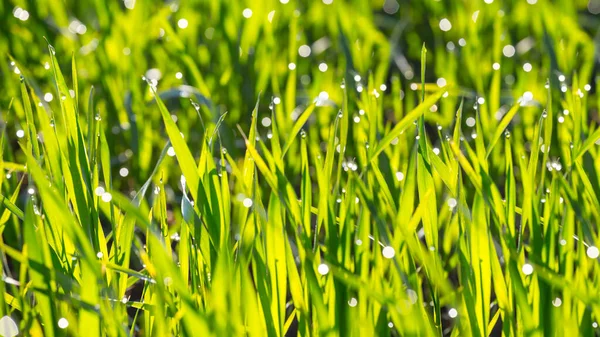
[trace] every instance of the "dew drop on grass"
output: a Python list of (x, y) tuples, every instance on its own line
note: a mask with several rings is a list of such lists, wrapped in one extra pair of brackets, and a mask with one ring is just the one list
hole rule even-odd
[(469, 127), (471, 127), (475, 126), (476, 121), (475, 118), (471, 117), (468, 117), (466, 121), (466, 125)]
[(523, 274), (527, 275), (531, 275), (532, 274), (534, 269), (532, 265), (528, 263), (526, 263), (522, 266), (522, 270)]
[(101, 118), (100, 114), (96, 114), (95, 116), (95, 120), (97, 121), (101, 121), (102, 118)]
[(318, 267), (318, 273), (321, 275), (327, 275), (329, 272), (329, 268), (327, 264), (321, 263)]
[(186, 29), (188, 26), (188, 20), (184, 18), (178, 20), (177, 24), (180, 29)]
[(362, 240), (358, 239), (357, 240), (356, 238), (355, 243), (357, 246), (361, 246), (362, 244)]
[(63, 317), (59, 319), (57, 323), (59, 328), (62, 329), (66, 329), (69, 325), (69, 323), (67, 319)]
[(450, 318), (456, 318), (458, 316), (458, 312), (455, 308), (451, 308), (450, 310), (449, 308), (448, 314)]
[(18, 326), (14, 320), (9, 316), (8, 315), (1, 318), (0, 319), (0, 333), (2, 336), (9, 337), (13, 337), (18, 336), (19, 332)]
[(411, 304), (415, 304), (418, 300), (418, 295), (416, 291), (412, 289), (407, 289), (407, 296)]
[(245, 198), (243, 201), (243, 206), (247, 208), (248, 208), (252, 207), (253, 203), (252, 199), (248, 198)]
[(356, 307), (357, 305), (357, 299), (353, 297), (348, 301), (348, 305), (351, 307)]
[(169, 147), (167, 151), (168, 156), (172, 157), (176, 155), (174, 154), (176, 154), (174, 149), (173, 147)]
[(102, 196), (105, 192), (105, 189), (101, 186), (97, 186), (95, 190), (95, 194), (98, 196)]
[(506, 57), (510, 57), (514, 56), (515, 52), (516, 51), (514, 46), (510, 45), (507, 45), (503, 47), (503, 55)]
[(382, 251), (382, 255), (387, 259), (392, 259), (395, 255), (395, 250), (394, 248), (390, 246), (385, 246)]
[(305, 130), (301, 129), (300, 133), (302, 138), (304, 138), (302, 139), (306, 138), (307, 135)]
[(311, 52), (311, 47), (305, 44), (299, 47), (298, 52), (301, 57), (305, 58), (309, 56), (310, 56)]
[(557, 297), (552, 301), (553, 306), (556, 307), (560, 307), (562, 303), (562, 302), (561, 298)]
[(390, 329), (394, 327), (394, 326), (393, 322), (388, 322), (388, 326)]
[(107, 203), (111, 201), (112, 199), (112, 195), (108, 192), (104, 192), (101, 197), (101, 198), (103, 202), (107, 202)]
[(23, 138), (25, 134), (24, 130), (17, 130), (16, 135), (19, 138)]
[(439, 23), (439, 27), (442, 31), (446, 32), (450, 30), (452, 28), (452, 24), (451, 23), (447, 18), (442, 18)]
[(102, 259), (103, 257), (103, 253), (102, 252), (98, 252), (96, 255), (98, 259)]
[(591, 246), (587, 248), (586, 253), (589, 258), (593, 259), (597, 259), (600, 255), (600, 250), (595, 246)]

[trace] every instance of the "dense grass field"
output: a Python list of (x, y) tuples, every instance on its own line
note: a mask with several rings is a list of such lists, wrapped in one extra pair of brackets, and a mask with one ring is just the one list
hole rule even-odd
[(304, 0), (168, 0), (4, 0), (0, 2), (0, 206), (0, 317), (0, 335), (11, 336), (586, 336), (600, 335), (600, 227), (600, 95), (595, 91), (600, 80), (600, 2), (596, 0)]

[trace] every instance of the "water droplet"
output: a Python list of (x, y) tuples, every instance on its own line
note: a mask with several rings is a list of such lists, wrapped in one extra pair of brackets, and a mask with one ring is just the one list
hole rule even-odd
[(300, 132), (302, 138), (306, 138), (307, 134), (305, 133), (307, 132), (302, 129)]
[(95, 120), (98, 121), (100, 121), (102, 119), (100, 115), (101, 114), (96, 114), (95, 116)]
[(182, 19), (179, 19), (177, 24), (179, 28), (184, 29), (188, 27), (188, 20), (184, 18), (180, 18)]
[(103, 202), (107, 202), (107, 203), (111, 201), (112, 199), (112, 195), (108, 192), (104, 192), (101, 197), (101, 198)]
[(552, 301), (553, 306), (556, 307), (560, 307), (562, 303), (562, 302), (561, 298), (557, 297)]
[(8, 337), (13, 337), (18, 336), (19, 332), (18, 326), (14, 320), (9, 316), (3, 316), (0, 320), (0, 332), (3, 336)]
[(304, 58), (309, 57), (311, 53), (311, 49), (310, 46), (306, 45), (301, 45), (298, 50), (299, 55)]
[(466, 125), (469, 127), (471, 127), (475, 126), (476, 121), (475, 118), (471, 117), (468, 117), (466, 121)]
[(593, 259), (597, 259), (600, 255), (600, 251), (597, 247), (593, 246), (589, 246), (586, 252), (586, 253), (589, 258)]
[(450, 308), (448, 312), (448, 316), (451, 318), (456, 318), (458, 315), (458, 311), (454, 308)]
[(318, 273), (322, 275), (327, 275), (329, 272), (329, 268), (327, 264), (321, 263), (318, 267)]
[(60, 329), (66, 329), (69, 325), (69, 323), (67, 319), (63, 317), (59, 319), (57, 324)]
[(387, 259), (392, 259), (395, 255), (395, 250), (394, 248), (390, 246), (385, 246), (382, 251), (382, 255)]
[(442, 31), (446, 32), (450, 30), (452, 28), (452, 24), (451, 23), (447, 18), (443, 18), (439, 23), (439, 27)]
[(526, 263), (522, 266), (522, 270), (523, 274), (527, 275), (531, 275), (532, 274), (534, 269), (532, 265), (528, 263)]

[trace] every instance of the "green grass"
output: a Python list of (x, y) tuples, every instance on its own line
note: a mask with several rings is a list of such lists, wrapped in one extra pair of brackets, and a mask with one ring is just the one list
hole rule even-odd
[(598, 263), (600, 204), (599, 96), (596, 92), (600, 25), (593, 2), (571, 0), (457, 1), (308, 1), (283, 3), (275, 0), (233, 1), (11, 1), (0, 2), (0, 250), (2, 270), (0, 316), (11, 316), (23, 336), (588, 336), (600, 334), (600, 267)]

